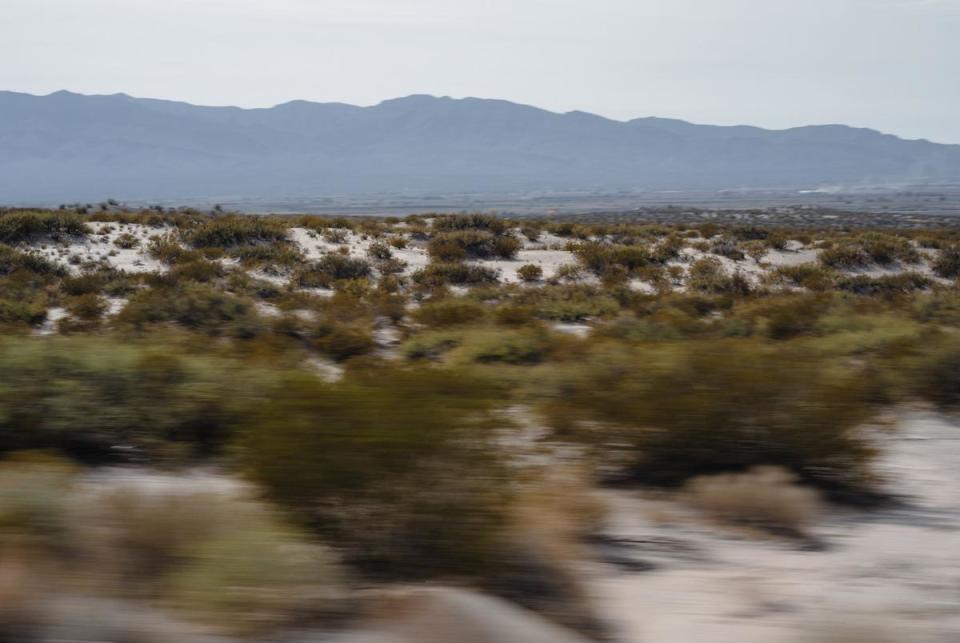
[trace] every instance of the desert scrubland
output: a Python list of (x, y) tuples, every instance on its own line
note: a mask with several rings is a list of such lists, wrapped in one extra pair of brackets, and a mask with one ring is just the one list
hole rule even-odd
[(960, 397), (960, 231), (943, 227), (871, 228), (726, 222), (647, 223), (428, 214), (396, 218), (281, 217), (103, 207), (1, 211), (0, 222), (0, 639), (14, 641), (585, 641), (955, 641), (960, 634), (960, 428), (953, 414)]

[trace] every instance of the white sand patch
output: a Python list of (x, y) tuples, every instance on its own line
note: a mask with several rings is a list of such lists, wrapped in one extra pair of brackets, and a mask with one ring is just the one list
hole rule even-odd
[(53, 307), (47, 310), (46, 318), (42, 324), (33, 330), (33, 334), (41, 336), (48, 336), (57, 333), (59, 322), (69, 316), (67, 310), (61, 307)]
[(630, 573), (605, 564), (593, 573), (594, 604), (619, 627), (624, 641), (751, 643), (802, 642), (815, 623), (884, 624), (894, 640), (924, 642), (960, 640), (960, 493), (960, 426), (956, 420), (922, 412), (903, 412), (897, 433), (882, 439), (885, 452), (877, 467), (893, 492), (907, 495), (907, 506), (870, 513), (838, 510), (812, 531), (827, 547), (825, 551), (812, 551), (775, 539), (759, 539), (716, 529), (667, 499), (629, 492), (606, 492), (610, 510), (607, 534), (621, 543), (626, 554), (656, 565), (653, 571)]
[[(94, 231), (85, 237), (81, 237), (55, 242), (48, 238), (39, 240), (29, 246), (31, 251), (66, 268), (74, 275), (80, 272), (82, 262), (102, 262), (116, 269), (130, 273), (151, 272), (161, 272), (167, 270), (163, 264), (149, 256), (146, 250), (150, 236), (163, 235), (173, 230), (168, 226), (157, 228), (140, 224), (127, 224), (108, 222), (93, 222), (88, 225)], [(114, 242), (123, 234), (129, 234), (139, 240), (139, 246), (132, 248), (119, 248)]]
[(543, 271), (543, 279), (549, 279), (556, 275), (557, 269), (564, 264), (577, 263), (577, 258), (573, 253), (563, 250), (540, 250), (532, 249), (519, 251), (515, 259), (509, 260), (502, 259), (494, 260), (479, 260), (470, 262), (500, 271), (502, 281), (506, 283), (518, 283), (522, 281), (517, 274), (518, 269), (527, 264), (539, 265)]
[(113, 317), (119, 314), (125, 307), (128, 301), (126, 298), (112, 297), (108, 297), (106, 300), (107, 308), (104, 314), (108, 317)]
[(581, 323), (557, 322), (551, 325), (552, 329), (558, 332), (571, 335), (582, 338), (588, 336), (593, 330), (590, 325)]
[(340, 380), (344, 374), (344, 369), (331, 360), (315, 356), (313, 356), (304, 361), (307, 368), (315, 373), (323, 380), (331, 383)]
[(811, 248), (802, 248), (804, 249), (786, 250), (769, 250), (761, 261), (768, 264), (773, 267), (788, 266), (794, 266), (809, 263), (816, 263), (819, 251)]

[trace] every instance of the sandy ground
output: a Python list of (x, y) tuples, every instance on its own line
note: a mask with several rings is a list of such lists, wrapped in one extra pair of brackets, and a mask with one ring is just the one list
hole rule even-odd
[(654, 567), (648, 572), (605, 564), (593, 570), (590, 583), (599, 611), (614, 624), (624, 642), (687, 643), (694, 641), (717, 643), (765, 643), (826, 641), (946, 643), (960, 641), (960, 421), (927, 412), (911, 411), (901, 413), (896, 431), (883, 439), (884, 453), (877, 467), (892, 491), (903, 496), (901, 507), (872, 513), (836, 511), (813, 530), (826, 549), (818, 552), (794, 543), (726, 530), (708, 523), (673, 502), (627, 492), (608, 492), (605, 497), (610, 511), (606, 536), (617, 540), (617, 557)]

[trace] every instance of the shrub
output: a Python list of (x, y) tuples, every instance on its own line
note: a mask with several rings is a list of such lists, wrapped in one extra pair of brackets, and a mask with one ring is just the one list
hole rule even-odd
[(488, 407), (491, 390), (466, 375), (423, 370), (393, 371), (327, 385), (303, 376), (288, 382), (274, 398), (251, 417), (238, 451), (245, 470), (303, 524), (309, 525), (340, 547), (349, 560), (368, 573), (384, 576), (412, 578), (487, 573), (495, 557), (505, 519), (504, 470), (497, 465), (485, 434), (477, 430), (476, 415)]
[(449, 215), (436, 217), (431, 225), (433, 229), (440, 232), (451, 231), (478, 230), (485, 231), (495, 235), (501, 235), (508, 231), (509, 226), (507, 221), (493, 215), (471, 214), (469, 215)]
[(292, 244), (279, 242), (277, 243), (265, 243), (254, 245), (241, 245), (230, 248), (228, 252), (229, 256), (238, 260), (245, 265), (272, 265), (289, 267), (298, 265), (306, 260), (303, 253)]
[(864, 268), (870, 265), (871, 261), (870, 257), (864, 249), (858, 246), (846, 244), (824, 249), (819, 252), (818, 259), (821, 264), (827, 267), (842, 270), (848, 270)]
[(187, 241), (195, 247), (217, 247), (227, 249), (242, 245), (253, 245), (261, 243), (273, 243), (285, 241), (287, 237), (285, 228), (279, 224), (257, 216), (227, 216), (208, 220), (190, 232), (186, 236)]
[(535, 282), (540, 281), (543, 277), (543, 270), (539, 265), (533, 264), (526, 264), (517, 269), (517, 274), (520, 279), (526, 282)]
[(736, 317), (749, 320), (755, 332), (777, 340), (789, 339), (799, 335), (813, 333), (817, 328), (817, 323), (830, 307), (831, 297), (819, 294), (802, 294), (764, 299), (736, 311)]
[(814, 291), (823, 291), (832, 287), (837, 276), (832, 270), (816, 263), (807, 263), (789, 266), (781, 266), (768, 273), (766, 280), (774, 283), (805, 288)]
[(651, 263), (651, 257), (649, 252), (646, 248), (638, 246), (611, 245), (597, 242), (578, 243), (573, 249), (574, 253), (585, 267), (595, 273), (600, 274), (613, 266), (618, 266), (631, 273)]
[(0, 276), (9, 275), (20, 270), (40, 275), (47, 275), (56, 276), (65, 274), (65, 270), (59, 266), (39, 256), (17, 250), (8, 246), (0, 244)]
[(367, 251), (368, 256), (374, 259), (383, 261), (392, 259), (392, 251), (391, 246), (386, 243), (378, 241), (370, 244)]
[(314, 288), (318, 287), (327, 288), (331, 287), (336, 280), (361, 279), (370, 276), (372, 270), (370, 264), (362, 259), (347, 256), (340, 254), (330, 253), (325, 255), (318, 260), (300, 269), (295, 276), (295, 281), (300, 287), (309, 288)]
[(87, 321), (91, 321), (99, 319), (107, 309), (106, 305), (99, 296), (93, 293), (76, 296), (68, 303), (68, 309), (72, 315), (81, 320)]
[(140, 244), (140, 240), (134, 235), (130, 233), (123, 233), (113, 240), (113, 244), (119, 248), (124, 249), (132, 249), (138, 247)]
[(727, 273), (722, 264), (716, 257), (704, 257), (696, 261), (690, 266), (687, 279), (688, 286), (692, 289), (704, 292), (715, 293), (724, 293), (741, 295), (748, 294), (751, 289), (749, 281), (738, 271), (731, 275)]
[[(244, 496), (233, 479), (126, 472), (123, 476), (99, 474), (82, 481), (68, 465), (35, 459), (0, 466), (0, 524), (4, 524), (1, 537), (12, 532), (34, 553), (22, 563), (20, 580), (31, 586), (51, 565), (81, 582), (85, 595), (109, 594), (121, 585), (126, 597), (150, 599), (223, 631), (243, 635), (262, 634), (267, 628), (288, 627), (303, 619), (330, 616), (344, 592), (343, 575), (333, 554), (284, 521), (263, 503)], [(189, 627), (173, 633), (157, 631), (160, 621), (150, 611), (134, 611), (119, 634), (105, 634), (104, 620), (110, 621), (116, 611), (131, 608), (133, 603), (104, 603), (112, 608), (101, 613), (101, 599), (79, 603), (82, 613), (73, 624), (60, 608), (45, 618), (56, 628), (37, 635), (38, 641), (59, 631), (88, 640), (126, 640), (144, 631), (148, 639), (196, 640)], [(48, 597), (58, 604), (60, 585), (45, 583)]]
[(85, 235), (90, 231), (78, 214), (67, 212), (23, 211), (0, 213), (0, 243), (17, 243), (31, 240), (44, 235), (57, 235), (80, 236)]
[(941, 250), (933, 261), (931, 267), (937, 276), (949, 279), (954, 279), (960, 276), (960, 246), (952, 245)]
[(448, 284), (465, 285), (491, 284), (498, 282), (498, 272), (489, 267), (460, 263), (432, 263), (416, 272), (411, 276), (415, 283), (425, 286), (440, 286)]
[(17, 326), (21, 325), (34, 326), (39, 325), (47, 319), (47, 307), (39, 298), (30, 301), (18, 300), (11, 300), (0, 298), (0, 325), (8, 325)]
[(526, 330), (501, 330), (475, 333), (465, 338), (458, 352), (458, 358), (468, 362), (485, 363), (530, 364), (538, 362), (544, 357), (549, 347), (549, 339), (543, 331), (537, 328)]
[(741, 248), (735, 242), (728, 239), (719, 239), (711, 245), (711, 253), (725, 257), (735, 261), (744, 260), (745, 254)]
[(222, 264), (201, 259), (191, 261), (177, 264), (167, 273), (166, 278), (174, 284), (182, 280), (201, 282), (206, 283), (224, 276), (225, 273)]
[(862, 381), (859, 376), (802, 349), (783, 344), (771, 346), (743, 339), (707, 342), (692, 342), (634, 353), (599, 353), (594, 361), (579, 360), (575, 371), (559, 381), (559, 392), (549, 405), (551, 421), (565, 427), (577, 416), (608, 423), (609, 431), (585, 430), (585, 438), (611, 445), (626, 444), (634, 459), (627, 472), (635, 480), (666, 484), (682, 482), (694, 476), (743, 470), (763, 464), (784, 467), (804, 479), (835, 487), (855, 487), (869, 482), (867, 467), (872, 451), (857, 429), (870, 414)]
[(426, 303), (414, 311), (411, 316), (419, 323), (433, 327), (449, 326), (477, 322), (483, 319), (485, 315), (485, 309), (483, 305), (467, 299), (459, 298), (446, 298), (438, 301)]
[(147, 250), (150, 256), (166, 264), (174, 264), (198, 260), (203, 258), (201, 253), (195, 250), (190, 250), (183, 247), (175, 237), (171, 235), (154, 237), (149, 244)]
[(620, 303), (601, 289), (586, 285), (549, 285), (536, 289), (527, 289), (514, 298), (514, 302), (531, 307), (537, 316), (543, 319), (572, 322), (595, 317), (605, 317), (617, 314), (620, 310)]
[(435, 234), (428, 243), (427, 250), (433, 260), (441, 262), (457, 261), (466, 258), (478, 259), (496, 257), (507, 259), (513, 258), (522, 245), (516, 237), (508, 235), (496, 235), (487, 231), (467, 229)]
[(260, 333), (263, 325), (252, 302), (222, 292), (204, 285), (190, 283), (173, 288), (163, 287), (140, 291), (133, 295), (117, 318), (119, 324), (132, 326), (141, 331), (151, 324), (170, 323), (212, 335), (225, 335), (240, 338), (250, 338)]
[(863, 275), (845, 276), (838, 279), (835, 286), (839, 289), (863, 296), (874, 296), (878, 295), (891, 296), (906, 294), (925, 289), (931, 286), (932, 282), (928, 277), (916, 272), (906, 272), (901, 274), (891, 275), (885, 275), (873, 278)]
[(249, 404), (255, 405), (270, 391), (273, 374), (266, 369), (250, 370), (230, 360), (174, 352), (170, 344), (150, 345), (81, 336), (47, 338), (24, 342), (7, 341), (0, 344), (0, 452), (33, 449), (56, 449), (86, 461), (99, 462), (108, 461), (161, 462), (217, 453)]
[(790, 472), (774, 467), (756, 467), (743, 473), (713, 475), (694, 478), (685, 486), (685, 494), (689, 502), (703, 511), (723, 521), (750, 526), (794, 536), (802, 535), (805, 530), (821, 513), (820, 501), (816, 491), (796, 485), (795, 478)]
[(348, 324), (324, 321), (315, 326), (311, 332), (312, 346), (322, 353), (337, 361), (342, 361), (369, 353), (376, 347), (374, 340), (369, 330), (354, 324)]
[(461, 261), (465, 259), (467, 255), (466, 251), (463, 246), (452, 239), (443, 237), (435, 237), (430, 240), (427, 250), (432, 261), (437, 262), (444, 262), (448, 263)]

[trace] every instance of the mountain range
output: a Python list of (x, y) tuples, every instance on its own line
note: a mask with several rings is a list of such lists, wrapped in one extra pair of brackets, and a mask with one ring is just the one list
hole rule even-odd
[(0, 91), (0, 203), (118, 199), (310, 197), (337, 194), (389, 194), (500, 193), (530, 191), (767, 188), (812, 188), (828, 185), (941, 182), (960, 182), (960, 146), (905, 139), (867, 129), (830, 124), (773, 131), (749, 126), (711, 126), (655, 117), (620, 122), (584, 112), (557, 113), (500, 100), (415, 95), (365, 107), (336, 103), (289, 102), (269, 108), (210, 107), (123, 95), (84, 95), (63, 91), (44, 96)]

